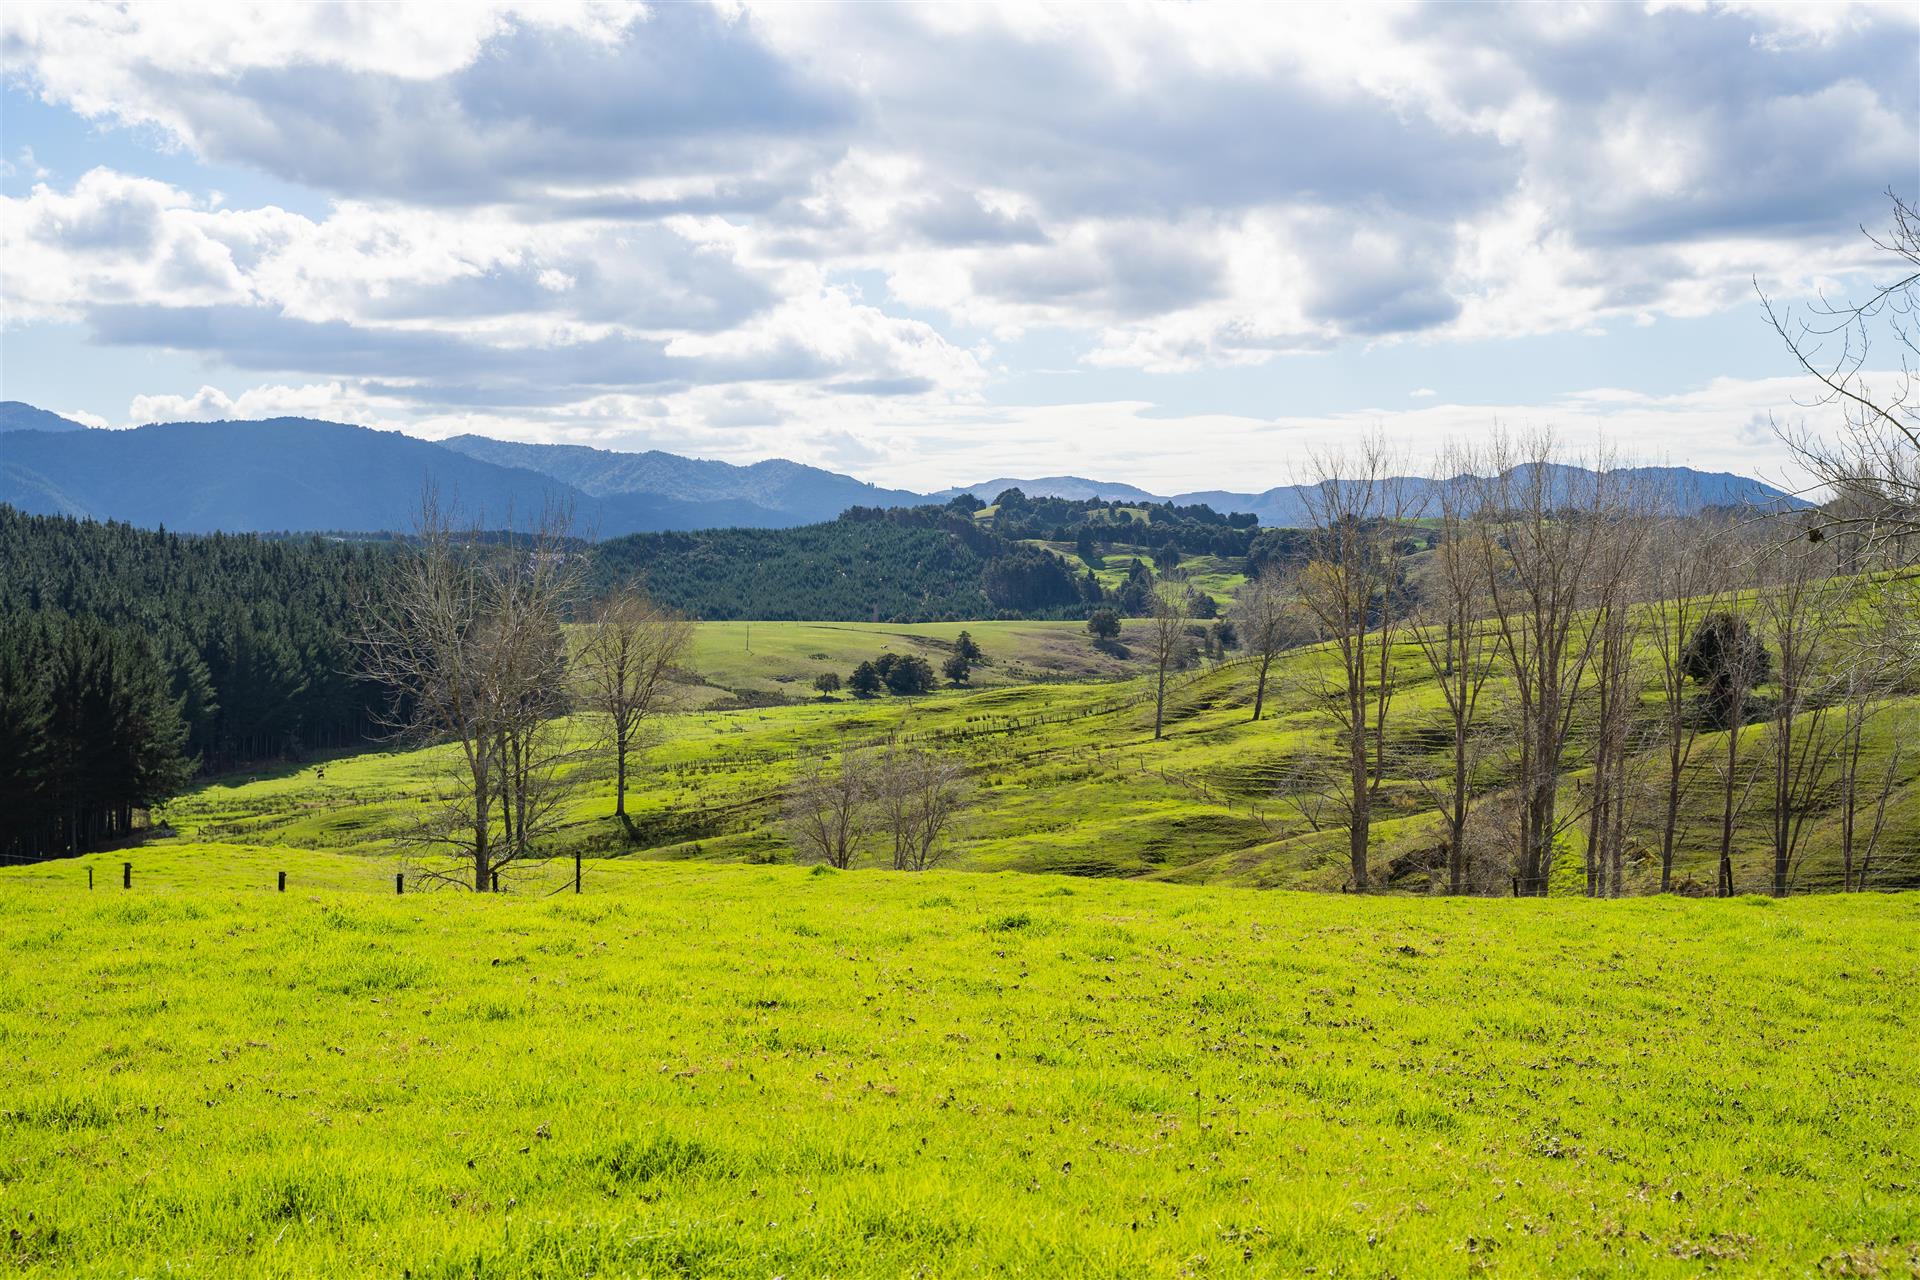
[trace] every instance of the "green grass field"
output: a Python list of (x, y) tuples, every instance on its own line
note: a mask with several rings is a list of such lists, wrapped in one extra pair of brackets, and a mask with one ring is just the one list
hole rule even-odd
[(1788, 900), (1566, 902), (1339, 897), (1013, 875), (846, 873), (623, 860), (588, 865), (585, 895), (393, 894), (386, 863), (289, 849), (185, 844), (134, 851), (135, 888), (118, 888), (118, 856), (97, 858), (99, 889), (75, 860), (0, 872), (0, 1038), (9, 1075), (0, 1110), (0, 1216), (14, 1273), (167, 1276), (1453, 1275), (1907, 1275), (1920, 1268), (1920, 1084), (1915, 1078), (1918, 898), (1871, 895)]
[(711, 704), (731, 694), (772, 695), (796, 700), (815, 698), (814, 677), (831, 672), (845, 679), (857, 664), (886, 652), (924, 656), (938, 673), (960, 632), (967, 630), (988, 661), (971, 672), (969, 683), (978, 689), (1044, 682), (1114, 679), (1139, 674), (1143, 661), (1099, 651), (1092, 646), (1082, 621), (984, 621), (980, 622), (917, 624), (814, 622), (703, 622), (694, 624), (694, 642), (686, 665), (700, 676), (703, 686), (686, 686), (687, 702), (695, 706)]

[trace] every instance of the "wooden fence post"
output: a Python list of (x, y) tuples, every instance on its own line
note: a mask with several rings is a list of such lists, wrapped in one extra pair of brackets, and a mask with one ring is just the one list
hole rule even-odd
[(132, 865), (130, 861), (123, 863), (123, 889), (131, 889), (131, 881)]
[(499, 885), (499, 874), (496, 870), (491, 873), (491, 891), (497, 894), (500, 890)]
[(400, 872), (395, 872), (394, 882), (396, 895), (403, 894), (404, 873)]
[(582, 868), (582, 854), (577, 850), (575, 857), (575, 867), (574, 890), (577, 895), (581, 892)]
[(280, 870), (277, 874), (277, 891), (284, 893), (286, 886), (286, 871)]
[(90, 864), (87, 868), (88, 885), (90, 892), (94, 887), (94, 872), (93, 868)]

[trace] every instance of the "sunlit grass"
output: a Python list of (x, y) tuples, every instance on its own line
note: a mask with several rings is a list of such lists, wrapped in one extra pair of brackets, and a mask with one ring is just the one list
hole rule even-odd
[(384, 862), (286, 848), (184, 845), (138, 850), (131, 893), (107, 856), (91, 894), (80, 861), (0, 873), (0, 1034), (10, 1075), (0, 1111), (0, 1210), (17, 1272), (229, 1276), (1193, 1274), (1328, 1275), (1907, 1274), (1920, 1228), (1912, 1008), (1920, 907), (1912, 897), (1598, 903), (1369, 899), (1022, 876), (856, 872), (624, 861), (588, 864), (585, 895), (394, 894)]

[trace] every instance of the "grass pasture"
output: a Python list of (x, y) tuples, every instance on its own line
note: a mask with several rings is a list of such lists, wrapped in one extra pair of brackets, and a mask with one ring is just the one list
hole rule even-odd
[(1139, 674), (1142, 659), (1105, 653), (1091, 646), (1083, 621), (997, 621), (915, 624), (822, 622), (729, 622), (694, 623), (694, 641), (685, 666), (699, 673), (705, 687), (696, 692), (695, 702), (710, 702), (730, 693), (803, 699), (816, 697), (813, 678), (829, 671), (845, 679), (858, 664), (887, 652), (925, 657), (938, 675), (960, 632), (967, 630), (988, 661), (974, 668), (969, 683), (978, 689), (1042, 682), (1117, 679)]
[(289, 848), (179, 844), (137, 850), (135, 889), (118, 888), (118, 857), (99, 856), (91, 894), (80, 861), (0, 871), (0, 1038), (10, 1078), (0, 1109), (0, 1243), (15, 1274), (226, 1276), (1253, 1275), (1267, 1276), (1908, 1275), (1920, 1268), (1920, 1081), (1915, 1080), (1918, 898), (1865, 895), (1773, 900), (1520, 901), (1342, 897), (1033, 876), (851, 872), (626, 860), (589, 865), (584, 896), (393, 894), (387, 863)]

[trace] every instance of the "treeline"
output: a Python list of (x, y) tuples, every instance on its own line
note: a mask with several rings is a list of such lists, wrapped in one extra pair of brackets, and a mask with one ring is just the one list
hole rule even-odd
[[(9, 735), (0, 814), (0, 845), (15, 856), (82, 849), (128, 829), (133, 809), (148, 807), (182, 785), (195, 772), (352, 744), (373, 734), (383, 692), (357, 680), (350, 636), (355, 610), (379, 591), (389, 550), (317, 540), (275, 541), (248, 535), (186, 536), (72, 519), (28, 516), (0, 505), (0, 719)], [(10, 745), (16, 739), (42, 741), (33, 752)]]
[(0, 622), (0, 854), (8, 860), (88, 848), (132, 829), (133, 812), (172, 795), (193, 771), (184, 751), (187, 731), (165, 667), (143, 636), (86, 618), (21, 617)]

